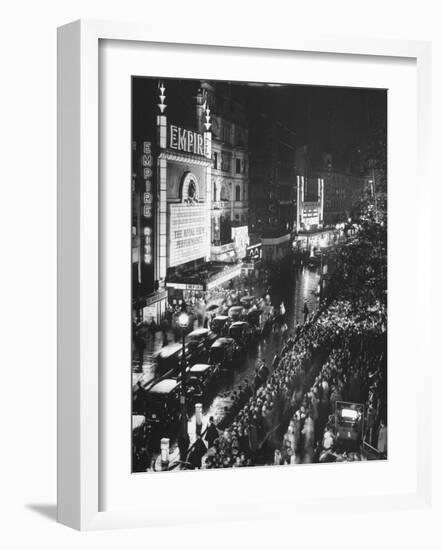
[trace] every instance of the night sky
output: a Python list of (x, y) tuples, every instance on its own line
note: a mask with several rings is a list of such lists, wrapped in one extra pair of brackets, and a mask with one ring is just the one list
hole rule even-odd
[[(357, 172), (370, 154), (386, 156), (387, 90), (290, 85), (263, 85), (256, 83), (230, 83), (230, 92), (234, 96), (245, 98), (250, 129), (253, 133), (253, 121), (262, 116), (279, 121), (296, 134), (295, 141), (296, 148), (306, 145), (313, 157), (324, 152), (333, 154), (333, 167)], [(158, 78), (149, 78), (141, 77), (133, 79), (133, 131), (134, 137), (145, 135), (147, 127), (154, 131), (156, 112)], [(188, 127), (194, 126), (194, 97), (199, 85), (199, 80), (164, 79), (166, 91), (167, 114), (170, 120)], [(223, 89), (229, 88), (224, 82)]]

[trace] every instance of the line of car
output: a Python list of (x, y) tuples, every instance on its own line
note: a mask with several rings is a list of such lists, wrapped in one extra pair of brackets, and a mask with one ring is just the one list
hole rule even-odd
[[(262, 311), (255, 308), (250, 309), (254, 301), (250, 300), (250, 307), (238, 305), (229, 308), (227, 315), (216, 315), (212, 320), (209, 328), (196, 328), (185, 337), (186, 381), (186, 403), (190, 412), (195, 403), (204, 401), (211, 393), (220, 377), (227, 372), (231, 372), (246, 356), (248, 347), (262, 336), (267, 322), (263, 322)], [(179, 343), (172, 343), (164, 347), (153, 356), (157, 377), (144, 383), (142, 378), (133, 388), (133, 414), (145, 416), (147, 423), (164, 426), (175, 422), (180, 412), (180, 399), (182, 383), (182, 362), (183, 346)]]

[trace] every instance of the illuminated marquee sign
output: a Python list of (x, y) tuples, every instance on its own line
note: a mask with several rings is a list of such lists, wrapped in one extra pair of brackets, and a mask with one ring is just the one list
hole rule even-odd
[(174, 125), (170, 125), (169, 130), (169, 147), (174, 150), (192, 153), (196, 155), (205, 156), (203, 135), (197, 132), (179, 127)]
[(170, 210), (169, 221), (169, 260), (168, 265), (172, 267), (207, 256), (210, 252), (210, 246), (206, 204), (202, 203), (190, 206), (186, 204), (172, 204), (169, 206)]
[(319, 205), (316, 203), (304, 203), (302, 216), (302, 220), (306, 228), (319, 225)]

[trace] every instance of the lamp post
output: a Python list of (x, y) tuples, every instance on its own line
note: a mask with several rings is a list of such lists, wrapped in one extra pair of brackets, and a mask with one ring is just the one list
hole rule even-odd
[(187, 419), (186, 396), (187, 385), (186, 384), (186, 368), (185, 341), (186, 329), (188, 328), (190, 320), (189, 315), (183, 310), (178, 317), (178, 324), (182, 331), (182, 349), (181, 372), (181, 394), (180, 398), (181, 410), (182, 432), (183, 437), (188, 437), (187, 428)]

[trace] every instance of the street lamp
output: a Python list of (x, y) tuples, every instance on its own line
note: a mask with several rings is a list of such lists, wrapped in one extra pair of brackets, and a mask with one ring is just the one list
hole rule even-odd
[(186, 371), (187, 363), (186, 365), (185, 346), (185, 340), (186, 330), (189, 326), (190, 318), (188, 314), (183, 310), (179, 315), (177, 320), (178, 324), (182, 331), (182, 349), (181, 372), (181, 394), (180, 398), (181, 410), (182, 432), (183, 437), (187, 439), (187, 419), (186, 396)]

